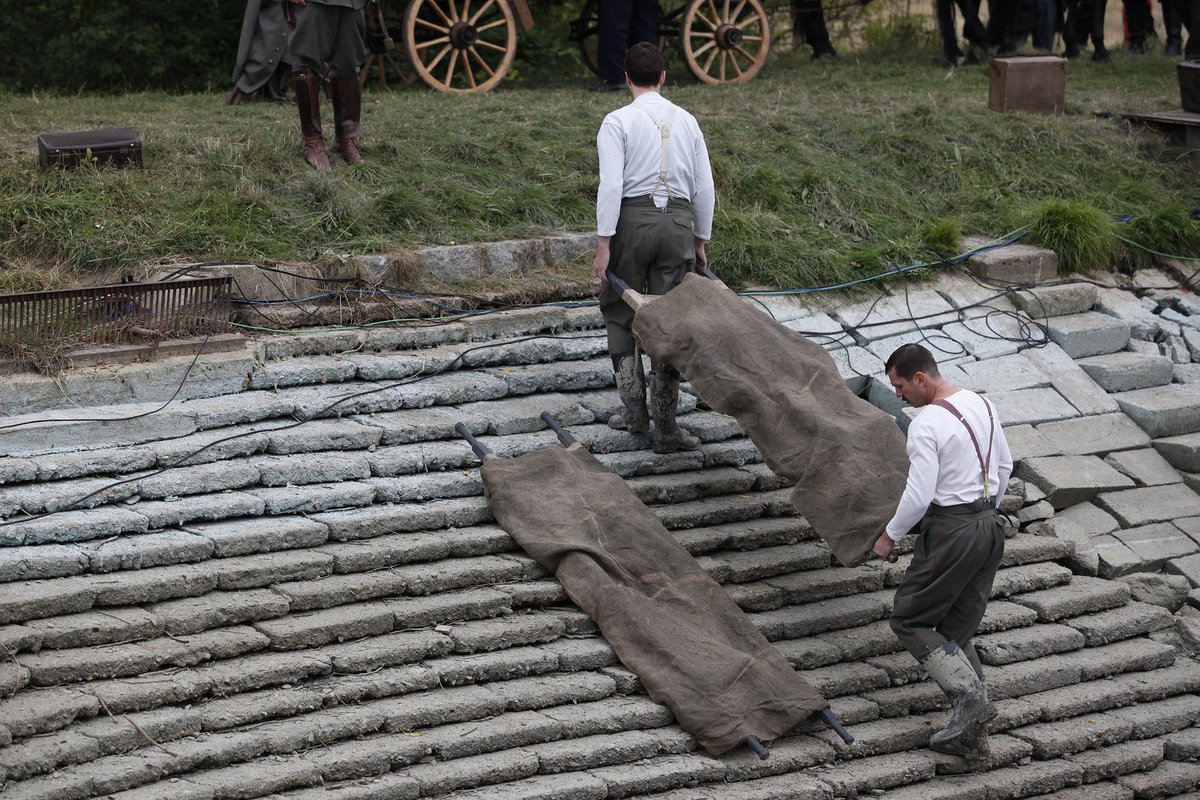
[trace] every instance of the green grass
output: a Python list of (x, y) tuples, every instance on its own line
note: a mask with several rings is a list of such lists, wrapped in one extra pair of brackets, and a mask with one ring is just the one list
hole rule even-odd
[[(333, 254), (385, 252), (434, 244), (498, 240), (593, 228), (596, 181), (595, 131), (604, 115), (628, 98), (584, 91), (590, 81), (569, 75), (550, 82), (512, 81), (488, 95), (445, 96), (414, 87), (368, 92), (364, 104), (363, 167), (318, 174), (302, 162), (293, 107), (264, 103), (228, 108), (220, 95), (0, 96), (0, 287), (29, 288), (31, 275), (47, 286), (96, 281), (186, 261), (317, 261)], [(1039, 218), (1049, 226), (1042, 241), (1062, 239), (1066, 264), (1114, 267), (1069, 249), (1070, 237), (1047, 222), (1047, 208), (1072, 208), (1072, 220), (1132, 216), (1120, 235), (1163, 252), (1200, 256), (1200, 226), (1183, 212), (1200, 205), (1195, 161), (1151, 135), (1126, 133), (1117, 121), (1093, 113), (1165, 110), (1179, 105), (1173, 62), (1115, 52), (1115, 64), (1070, 63), (1066, 114), (1053, 117), (988, 112), (986, 67), (947, 71), (927, 45), (913, 53), (884, 46), (897, 40), (927, 42), (915, 31), (879, 29), (877, 49), (845, 54), (838, 63), (810, 63), (806, 54), (777, 50), (759, 78), (742, 86), (701, 86), (675, 66), (668, 95), (698, 116), (706, 133), (717, 181), (718, 208), (710, 254), (714, 267), (735, 284), (777, 286), (826, 284), (957, 251), (962, 235), (996, 236)], [(135, 127), (145, 140), (145, 169), (40, 171), (35, 158), (38, 133), (113, 126)]]

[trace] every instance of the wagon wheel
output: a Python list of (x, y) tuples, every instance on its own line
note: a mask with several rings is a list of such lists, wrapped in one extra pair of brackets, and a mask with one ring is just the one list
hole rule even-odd
[(404, 15), (404, 42), (406, 51), (420, 80), (428, 86), (443, 92), (473, 92), (490, 90), (502, 80), (514, 61), (517, 38), (517, 26), (508, 0), (411, 0)]
[(713, 84), (747, 82), (761, 70), (767, 59), (770, 41), (769, 20), (760, 0), (692, 0), (684, 14), (680, 37), (681, 48), (689, 70), (702, 82)]
[(572, 22), (572, 38), (577, 40), (582, 61), (592, 73), (598, 74), (598, 61), (597, 56), (599, 20), (599, 0), (587, 0), (578, 20)]

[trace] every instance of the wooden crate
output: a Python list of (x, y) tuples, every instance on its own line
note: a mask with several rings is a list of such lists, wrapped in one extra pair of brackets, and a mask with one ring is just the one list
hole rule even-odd
[(1200, 114), (1200, 61), (1185, 61), (1178, 64), (1178, 76), (1182, 107), (1184, 111)]
[(1047, 114), (1061, 114), (1064, 108), (1066, 84), (1066, 59), (1055, 56), (1032, 56), (1028, 57), (999, 57), (991, 59), (988, 109), (999, 112), (1018, 111)]

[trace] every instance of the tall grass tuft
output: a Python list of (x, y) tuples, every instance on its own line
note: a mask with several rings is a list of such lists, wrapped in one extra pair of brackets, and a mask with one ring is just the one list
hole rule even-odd
[(1119, 243), (1114, 228), (1115, 223), (1107, 213), (1085, 203), (1057, 199), (1040, 202), (1034, 207), (1028, 241), (1053, 250), (1057, 255), (1060, 267), (1066, 271), (1111, 270), (1119, 250)]
[(1192, 219), (1185, 208), (1176, 203), (1132, 216), (1127, 227), (1119, 231), (1119, 235), (1126, 245), (1129, 263), (1135, 267), (1148, 265), (1154, 262), (1157, 254), (1187, 258), (1200, 257), (1200, 220)]

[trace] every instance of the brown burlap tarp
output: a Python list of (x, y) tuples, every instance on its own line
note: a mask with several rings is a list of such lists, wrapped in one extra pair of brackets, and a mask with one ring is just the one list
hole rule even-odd
[(790, 665), (626, 485), (578, 444), (569, 448), (551, 447), (512, 459), (488, 458), (481, 467), (487, 501), (499, 524), (539, 563), (554, 572), (574, 602), (593, 619), (624, 665), (638, 675), (650, 697), (670, 707), (681, 727), (693, 734), (710, 754), (721, 755), (752, 735), (764, 741), (774, 739), (828, 706), (824, 698), (794, 672)]
[(793, 503), (845, 567), (861, 563), (895, 510), (905, 487), (908, 467), (905, 439), (893, 418), (850, 392), (828, 352), (752, 307), (719, 282), (689, 274), (679, 286), (637, 310), (632, 330), (646, 352), (675, 366), (711, 408), (736, 418), (774, 472), (794, 482)]

